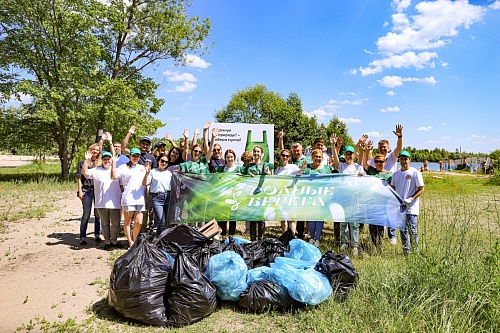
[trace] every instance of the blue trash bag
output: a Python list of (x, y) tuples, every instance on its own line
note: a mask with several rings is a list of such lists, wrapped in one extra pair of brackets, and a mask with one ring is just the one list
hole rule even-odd
[(273, 270), (271, 267), (265, 266), (261, 266), (253, 269), (248, 270), (248, 274), (247, 283), (249, 284), (253, 282), (264, 280), (270, 280), (272, 275), (273, 275)]
[(248, 287), (247, 278), (248, 270), (244, 260), (240, 255), (233, 251), (226, 251), (209, 258), (206, 275), (211, 282), (215, 285), (217, 290), (216, 294), (221, 300), (238, 301), (240, 298), (240, 294)]
[(306, 269), (314, 267), (317, 263), (317, 261), (304, 261), (291, 258), (281, 257), (277, 257), (274, 263), (271, 263), (271, 267), (275, 267), (288, 266), (292, 268), (299, 269)]
[(312, 268), (304, 270), (296, 270), (296, 281), (290, 284), (286, 287), (292, 299), (314, 306), (319, 304), (326, 300), (332, 294), (332, 288), (327, 277)]
[(234, 243), (237, 244), (243, 244), (250, 243), (250, 240), (244, 239), (245, 238), (233, 237), (235, 236), (230, 236), (224, 240), (224, 244), (229, 244), (229, 241), (230, 237), (232, 237), (234, 239)]
[(268, 280), (286, 288), (292, 284), (296, 282), (299, 271), (313, 267), (316, 263), (312, 261), (303, 261), (290, 258), (282, 257), (277, 257), (274, 263), (269, 264), (273, 270), (271, 275)]
[(289, 242), (290, 252), (285, 252), (285, 257), (305, 261), (313, 261), (318, 262), (322, 256), (321, 252), (318, 248), (313, 245), (306, 242), (300, 239), (293, 239)]

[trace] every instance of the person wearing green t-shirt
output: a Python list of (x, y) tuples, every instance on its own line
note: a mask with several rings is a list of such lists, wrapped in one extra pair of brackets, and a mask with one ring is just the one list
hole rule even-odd
[[(241, 173), (241, 166), (235, 165), (236, 157), (236, 153), (231, 149), (227, 149), (224, 154), (225, 165), (221, 165), (216, 167), (215, 172), (218, 173)], [(227, 221), (218, 221), (218, 224), (221, 229), (221, 234), (225, 237), (228, 231), (227, 226)], [(229, 236), (234, 236), (236, 231), (236, 221), (229, 221)]]
[[(258, 145), (255, 145), (252, 150), (253, 154), (253, 163), (251, 163), (242, 167), (241, 172), (244, 175), (249, 175), (253, 177), (256, 175), (271, 175), (274, 168), (273, 164), (261, 161), (264, 155), (262, 147)], [(262, 239), (265, 231), (265, 221), (253, 221), (250, 225), (250, 232), (251, 240), (254, 241), (258, 239)], [(260, 188), (257, 188), (256, 193), (260, 192)]]

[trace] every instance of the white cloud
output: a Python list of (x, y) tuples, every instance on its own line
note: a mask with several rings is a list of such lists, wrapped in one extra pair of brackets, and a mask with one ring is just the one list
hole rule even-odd
[(177, 92), (181, 93), (190, 92), (194, 90), (197, 86), (195, 83), (185, 81), (182, 85), (176, 85), (174, 89), (173, 90), (169, 90), (169, 92)]
[(392, 3), (393, 7), (395, 7), (398, 12), (401, 12), (408, 8), (408, 7), (411, 3), (411, 0), (393, 0)]
[(367, 134), (369, 138), (379, 138), (384, 137), (384, 135), (378, 132), (374, 131), (371, 131), (364, 134)]
[(397, 94), (393, 91), (388, 91), (385, 93), (389, 96), (393, 96)]
[(360, 99), (350, 100), (344, 99), (346, 100), (335, 100), (333, 99), (329, 100), (328, 105), (324, 106), (324, 108), (339, 108), (338, 104), (339, 105), (361, 105), (365, 102), (369, 100), (368, 98), (362, 98)]
[(357, 73), (357, 69), (352, 69), (348, 71), (349, 74), (356, 75)]
[(496, 0), (494, 3), (489, 6), (489, 8), (493, 9), (494, 10), (499, 10), (500, 8), (500, 1), (498, 0)]
[(169, 81), (176, 82), (186, 81), (191, 82), (197, 82), (197, 78), (192, 74), (186, 72), (182, 73), (175, 71), (171, 71), (167, 70), (162, 73), (167, 76)]
[(346, 124), (352, 124), (361, 123), (361, 120), (356, 118), (340, 118), (338, 119)]
[(440, 138), (443, 140), (451, 140), (451, 137), (449, 136), (444, 136)]
[(470, 138), (473, 139), (484, 139), (487, 137), (484, 135), (477, 135), (474, 134), (470, 135)]
[(347, 95), (354, 96), (357, 95), (353, 92), (341, 92), (340, 95)]
[(316, 116), (318, 120), (323, 120), (327, 118), (327, 117), (331, 117), (334, 116), (334, 113), (328, 112), (322, 109), (317, 109), (311, 112), (304, 112), (308, 117), (312, 117)]
[(432, 68), (435, 66), (432, 60), (438, 57), (438, 54), (434, 52), (422, 52), (417, 54), (412, 51), (410, 51), (400, 55), (393, 55), (380, 60), (376, 60), (371, 62), (368, 67), (360, 67), (359, 70), (362, 76), (365, 76), (382, 72), (384, 69), (397, 68), (411, 68), (422, 69), (426, 67), (430, 67)]
[(206, 62), (206, 61), (195, 55), (187, 54), (184, 58), (184, 64), (189, 67), (192, 67), (205, 69), (211, 66), (211, 63)]
[(427, 84), (434, 85), (439, 82), (433, 77), (433, 76), (425, 78), (408, 77), (404, 78), (399, 76), (386, 76), (380, 80), (376, 81), (382, 86), (389, 88), (394, 88), (400, 86), (401, 86), (406, 82), (412, 82), (423, 83)]
[(178, 121), (182, 119), (183, 118), (177, 117), (172, 117), (167, 119), (170, 121)]
[(417, 127), (417, 131), (422, 132), (429, 132), (432, 128), (432, 126), (423, 126), (418, 128)]
[[(397, 5), (398, 14), (393, 15), (393, 22), (394, 26), (393, 31), (380, 38), (376, 43), (379, 50), (388, 54), (397, 54), (409, 50), (427, 50), (444, 46), (450, 42), (449, 38), (458, 35), (458, 29), (462, 27), (468, 29), (473, 23), (481, 21), (486, 11), (485, 7), (470, 5), (467, 1), (423, 1), (417, 4), (414, 8), (419, 14), (403, 18), (401, 12), (406, 9), (402, 4), (406, 5), (407, 1), (396, 1), (392, 3)], [(405, 19), (407, 22), (407, 26), (403, 28), (401, 24)]]
[(380, 112), (399, 112), (400, 110), (401, 109), (397, 106), (393, 107), (389, 107), (381, 109), (380, 108)]

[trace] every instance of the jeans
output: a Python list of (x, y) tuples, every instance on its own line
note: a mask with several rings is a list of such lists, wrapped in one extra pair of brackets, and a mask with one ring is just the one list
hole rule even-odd
[[(84, 197), (82, 202), (83, 212), (80, 225), (80, 239), (85, 239), (87, 232), (87, 228), (91, 213), (93, 202), (94, 204), (94, 190), (88, 190), (82, 189)], [(96, 208), (94, 208), (94, 233), (95, 237), (99, 236), (101, 232), (101, 228), (99, 215)]]
[(369, 226), (369, 230), (371, 238), (372, 241), (375, 246), (379, 246), (382, 245), (382, 241), (384, 233), (384, 226), (374, 225), (370, 224)]
[(156, 235), (161, 235), (162, 231), (166, 229), (166, 219), (168, 215), (168, 209), (170, 197), (170, 191), (164, 193), (151, 193), (151, 198), (153, 211), (156, 218), (157, 226)]
[(109, 243), (117, 244), (118, 240), (117, 239), (119, 235), (120, 230), (121, 210), (119, 209), (115, 209), (97, 208), (101, 221), (102, 233), (106, 244), (111, 244)]
[(389, 228), (388, 226), (388, 238), (391, 239), (395, 239), (397, 238), (396, 233), (396, 229), (392, 228)]
[(324, 222), (316, 221), (310, 221), (312, 222), (308, 222), (309, 230), (311, 239), (314, 239), (319, 241), (321, 238)]
[(356, 247), (358, 246), (359, 236), (359, 227), (358, 223), (346, 222), (340, 222), (340, 230), (342, 242), (342, 244), (350, 245), (352, 247)]
[(410, 254), (412, 246), (417, 253), (418, 251), (418, 244), (417, 223), (418, 215), (406, 214), (405, 222), (403, 226), (403, 230), (400, 231), (401, 240), (403, 245), (403, 250), (405, 254)]

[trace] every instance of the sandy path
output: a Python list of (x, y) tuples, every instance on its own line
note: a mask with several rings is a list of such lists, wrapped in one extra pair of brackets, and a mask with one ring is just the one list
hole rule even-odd
[[(89, 244), (85, 247), (79, 246), (79, 219), (81, 215), (81, 204), (71, 191), (66, 199), (60, 201), (58, 210), (47, 214), (47, 217), (39, 220), (35, 219), (7, 223), (10, 232), (0, 235), (0, 297), (2, 301), (2, 313), (0, 321), (0, 332), (13, 332), (23, 324), (27, 324), (36, 317), (45, 318), (48, 322), (63, 321), (73, 317), (79, 322), (88, 317), (86, 308), (107, 296), (98, 294), (101, 283), (94, 283), (99, 280), (106, 281), (112, 270), (107, 261), (109, 253), (101, 249), (103, 243), (96, 245), (91, 234)], [(88, 227), (88, 232), (94, 231), (92, 222)]]

